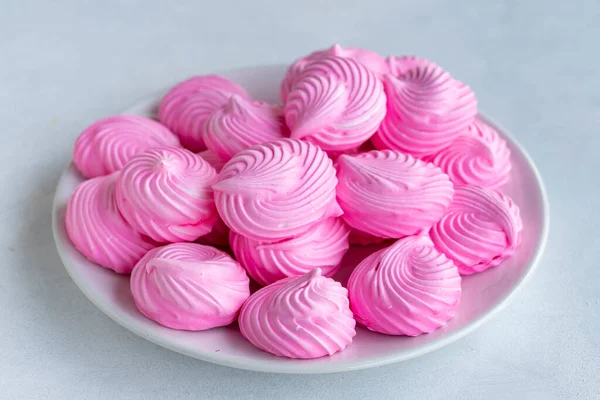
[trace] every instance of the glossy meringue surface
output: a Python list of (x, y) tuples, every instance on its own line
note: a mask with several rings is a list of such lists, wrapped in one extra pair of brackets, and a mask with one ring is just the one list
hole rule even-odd
[(169, 328), (185, 330), (203, 330), (228, 325), (236, 320), (240, 308), (249, 295), (249, 279), (241, 266), (227, 254), (212, 247), (193, 243), (175, 243), (151, 250), (137, 263), (131, 275), (130, 287), (136, 306), (147, 317)]
[(399, 240), (390, 246), (372, 254), (362, 261), (351, 274), (348, 284), (351, 307), (357, 321), (374, 331), (391, 335), (400, 335), (415, 336), (432, 331), (442, 326), (454, 316), (459, 304), (461, 295), (461, 279), (457, 267), (446, 256), (435, 249), (429, 236), (410, 236)]
[(228, 160), (239, 152), (253, 145), (264, 143), (287, 136), (287, 128), (283, 114), (283, 107), (258, 101), (250, 100), (238, 95), (232, 95), (226, 104), (216, 109), (207, 120), (203, 137), (206, 147), (221, 159)]
[(147, 251), (155, 247), (156, 243), (134, 231), (121, 215), (118, 210), (115, 198), (115, 185), (119, 172), (95, 178), (80, 183), (70, 197), (67, 205), (65, 221), (68, 234), (75, 247), (89, 260), (106, 268), (122, 274), (128, 274)]
[(254, 280), (262, 285), (267, 285), (284, 278), (303, 275), (316, 267), (320, 268), (323, 276), (332, 277), (338, 270), (343, 257), (349, 247), (348, 237), (349, 233), (349, 228), (341, 218), (328, 218), (315, 224), (306, 232), (293, 238), (281, 241), (271, 242), (262, 242), (250, 239), (235, 233), (231, 233), (230, 243), (236, 258)]
[(268, 143), (254, 146), (235, 155), (222, 169), (217, 183), (213, 185), (215, 202), (220, 216), (228, 227), (235, 232), (252, 239), (263, 241), (271, 241), (285, 239), (304, 233), (313, 225), (324, 218), (340, 216), (342, 212), (335, 198), (335, 188), (337, 181), (332, 163), (323, 150), (308, 142), (291, 139), (282, 139)]
[(462, 275), (469, 275), (498, 265), (505, 259), (513, 254), (519, 242), (523, 226), (518, 206), (513, 202), (511, 198), (494, 190), (472, 185), (456, 185), (453, 201), (441, 220), (432, 227), (430, 234), (432, 240), (438, 250), (442, 252), (455, 263)]
[(369, 139), (379, 127), (386, 114), (386, 98), (381, 81), (375, 74), (362, 65), (352, 59), (330, 56), (309, 64), (296, 80), (284, 106), (285, 119), (292, 138), (307, 140), (319, 146), (324, 150), (338, 152), (358, 147)]
[(242, 307), (238, 321), (242, 335), (248, 339), (253, 345), (264, 351), (283, 357), (307, 359), (331, 355), (342, 350), (351, 343), (355, 333), (355, 321), (349, 306), (348, 291), (338, 282), (323, 276), (319, 267), (301, 276), (282, 279), (261, 289), (252, 295)]
[(336, 163), (338, 180), (337, 193), (337, 200), (344, 212), (343, 218), (351, 227), (374, 236), (385, 238), (394, 238), (426, 232), (435, 223), (439, 220), (452, 201), (453, 186), (448, 176), (435, 166), (398, 151), (386, 150), (380, 151), (376, 150), (356, 155), (342, 155)]
[(476, 118), (463, 134), (456, 139), (447, 147), (427, 159), (447, 173), (455, 184), (471, 184), (496, 189), (501, 187), (508, 182), (511, 168), (510, 153), (506, 143), (493, 128)]
[(121, 169), (133, 156), (151, 148), (162, 147), (176, 147), (180, 146), (178, 138), (168, 129), (159, 123), (148, 118), (134, 115), (119, 115), (104, 118), (91, 125), (82, 132), (75, 142), (73, 153), (73, 161), (82, 174), (87, 178), (91, 178), (110, 174)]
[(383, 79), (387, 100), (387, 113), (377, 132), (371, 139), (377, 149), (393, 149), (405, 152), (419, 158), (433, 154), (447, 146), (467, 128), (477, 114), (477, 101), (471, 89), (461, 82), (451, 77), (449, 73), (434, 64), (429, 64), (410, 69), (405, 74), (398, 77), (387, 75)]
[(200, 156), (182, 148), (162, 148), (149, 150), (132, 158), (122, 170), (116, 185), (116, 196), (119, 209), (125, 219), (137, 230), (160, 242), (193, 241), (211, 231), (217, 217), (211, 186), (217, 179), (217, 173), (213, 167)]
[(223, 77), (216, 75), (203, 75), (190, 78), (174, 86), (163, 98), (160, 103), (158, 113), (160, 121), (178, 136), (183, 146), (194, 152), (199, 152), (206, 149), (203, 139), (205, 123), (212, 112), (227, 103), (230, 96), (234, 94), (247, 98), (248, 94), (241, 86)]

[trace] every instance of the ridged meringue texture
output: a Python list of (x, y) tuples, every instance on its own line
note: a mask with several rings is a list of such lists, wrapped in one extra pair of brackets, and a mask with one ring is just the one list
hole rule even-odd
[(483, 271), (499, 264), (505, 259), (513, 254), (519, 243), (522, 224), (519, 209), (510, 198), (494, 190), (472, 185), (456, 185), (453, 202), (439, 222), (434, 225), (430, 232), (431, 238), (437, 249), (441, 251), (456, 264), (461, 275), (467, 275)]
[(436, 64), (426, 59), (414, 56), (391, 56), (386, 59), (391, 74), (396, 77), (400, 77), (404, 75), (410, 71), (418, 67), (426, 67), (431, 66)]
[(119, 172), (110, 175), (94, 178), (83, 182), (75, 189), (68, 202), (65, 221), (68, 234), (78, 251), (91, 261), (121, 274), (128, 274), (147, 251), (158, 245), (148, 238), (134, 231), (121, 215), (118, 210), (115, 198), (115, 185)]
[(495, 189), (499, 188), (508, 182), (511, 168), (510, 151), (506, 143), (493, 128), (476, 118), (467, 129), (465, 133), (457, 138), (447, 147), (427, 159), (447, 173), (455, 184), (472, 184)]
[(204, 75), (190, 78), (174, 86), (162, 99), (158, 109), (159, 120), (179, 137), (182, 144), (191, 151), (198, 152), (206, 149), (203, 139), (204, 127), (207, 120), (211, 113), (226, 103), (231, 95), (235, 94), (248, 99), (248, 93), (237, 84), (223, 77), (216, 75)]
[(291, 138), (307, 140), (319, 146), (326, 151), (340, 152), (358, 147), (370, 138), (378, 128), (385, 116), (386, 110), (386, 98), (381, 81), (376, 75), (361, 64), (351, 59), (332, 56), (310, 63), (296, 80), (284, 106), (285, 119), (290, 131)]
[(119, 115), (101, 119), (84, 130), (76, 140), (73, 152), (73, 161), (81, 173), (87, 178), (91, 178), (110, 174), (121, 169), (133, 156), (151, 148), (162, 147), (176, 147), (180, 146), (178, 138), (168, 129), (159, 123), (144, 117), (132, 115)]
[(387, 114), (377, 132), (371, 139), (376, 148), (383, 149), (393, 149), (405, 152), (419, 158), (433, 154), (447, 146), (467, 128), (477, 114), (477, 100), (469, 87), (453, 78), (445, 71), (434, 64), (417, 66), (398, 78), (388, 74), (383, 79), (387, 100)]
[(227, 254), (212, 247), (193, 243), (175, 243), (151, 250), (137, 263), (131, 275), (130, 286), (134, 301), (141, 313), (160, 324), (173, 329), (197, 331), (228, 325), (236, 320), (239, 310), (250, 294), (249, 279), (241, 266)]
[(454, 316), (460, 302), (461, 290), (461, 279), (457, 267), (443, 254), (437, 251), (428, 236), (411, 236), (399, 240), (389, 247), (372, 254), (362, 261), (351, 274), (348, 283), (349, 296), (352, 310), (357, 321), (373, 331), (391, 335), (400, 335), (415, 336), (432, 331), (442, 326)]
[(250, 100), (238, 95), (232, 95), (226, 104), (215, 110), (207, 120), (203, 137), (205, 146), (223, 160), (228, 160), (239, 152), (253, 145), (264, 143), (287, 136), (287, 127), (284, 119), (282, 107), (263, 102)]
[(220, 172), (223, 166), (225, 165), (226, 161), (217, 156), (215, 153), (210, 150), (206, 150), (196, 153), (200, 156), (212, 166), (218, 172)]
[(364, 49), (352, 47), (343, 47), (338, 44), (335, 44), (329, 48), (313, 52), (297, 60), (287, 68), (286, 74), (281, 84), (280, 93), (282, 101), (285, 103), (288, 95), (292, 88), (294, 83), (298, 77), (309, 64), (330, 56), (334, 56), (352, 59), (363, 65), (379, 77), (389, 72), (389, 68), (385, 59), (375, 52)]
[(332, 277), (338, 270), (343, 257), (349, 247), (348, 238), (349, 228), (341, 218), (328, 218), (316, 224), (303, 234), (290, 239), (274, 242), (264, 242), (256, 241), (235, 233), (231, 233), (230, 241), (231, 247), (237, 259), (255, 281), (262, 285), (267, 285), (284, 278), (303, 275), (316, 267), (320, 268), (323, 276)]
[(262, 241), (274, 241), (292, 237), (303, 233), (317, 222), (325, 218), (341, 216), (342, 212), (335, 198), (335, 188), (337, 181), (332, 163), (323, 150), (308, 142), (291, 139), (282, 139), (268, 143), (254, 146), (235, 155), (222, 169), (217, 183), (213, 185), (215, 202), (220, 216), (228, 227), (235, 232), (252, 239)]
[(344, 349), (352, 340), (356, 333), (355, 328), (356, 323), (351, 312), (347, 295), (348, 291), (338, 282), (323, 276), (320, 268), (316, 268), (300, 277), (285, 278), (261, 289), (252, 295), (242, 307), (238, 321), (242, 335), (258, 348), (278, 356), (305, 359), (316, 358), (333, 354)]
[(217, 173), (213, 167), (200, 156), (182, 148), (163, 148), (149, 150), (133, 157), (122, 170), (116, 186), (116, 196), (119, 209), (124, 217), (135, 229), (159, 242), (193, 241), (211, 231), (217, 217), (211, 186), (217, 180)]
[(337, 200), (344, 212), (343, 218), (351, 227), (374, 236), (385, 238), (398, 238), (409, 235), (424, 233), (440, 219), (452, 201), (453, 185), (447, 175), (434, 165), (397, 151), (387, 150), (380, 151), (376, 150), (356, 155), (342, 155), (336, 163), (338, 180), (337, 193)]

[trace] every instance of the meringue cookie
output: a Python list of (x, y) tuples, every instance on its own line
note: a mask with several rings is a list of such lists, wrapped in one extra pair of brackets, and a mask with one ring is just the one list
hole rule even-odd
[(287, 127), (284, 120), (282, 107), (263, 102), (250, 100), (237, 95), (232, 95), (226, 104), (215, 110), (207, 120), (203, 137), (205, 146), (223, 160), (228, 160), (239, 152), (255, 144), (260, 144), (285, 137), (287, 133)]
[(467, 275), (482, 271), (499, 264), (505, 259), (513, 254), (519, 242), (522, 225), (519, 209), (510, 198), (494, 190), (472, 185), (456, 185), (454, 198), (452, 203), (440, 221), (433, 226), (430, 232), (431, 238), (437, 249), (445, 253), (447, 257), (454, 261), (462, 275)]
[(210, 232), (217, 217), (211, 186), (217, 179), (217, 174), (213, 167), (201, 157), (185, 149), (179, 148), (162, 148), (149, 150), (132, 158), (123, 169), (116, 185), (116, 193), (117, 203), (123, 216), (135, 229), (159, 242), (192, 241)]
[(333, 354), (344, 349), (352, 340), (356, 333), (355, 328), (356, 323), (350, 310), (346, 289), (339, 283), (330, 278), (323, 277), (320, 269), (316, 268), (302, 276), (283, 279), (261, 289), (252, 295), (242, 307), (238, 321), (242, 335), (248, 339), (252, 344), (262, 350), (278, 356), (304, 359), (315, 358)]
[(405, 152), (419, 158), (433, 154), (447, 146), (467, 128), (477, 114), (477, 100), (469, 87), (454, 79), (446, 72), (434, 64), (417, 66), (398, 78), (391, 75), (384, 76), (384, 85), (387, 98), (387, 113), (377, 133), (370, 139), (378, 149), (393, 149)]
[(354, 156), (342, 155), (336, 164), (338, 181), (337, 192), (337, 200), (344, 212), (343, 218), (352, 227), (368, 234), (384, 238), (396, 238), (425, 232), (440, 219), (452, 200), (453, 186), (446, 174), (432, 164), (421, 161), (401, 152), (389, 150), (380, 151), (376, 150)]
[(349, 247), (348, 239), (349, 227), (339, 218), (329, 218), (317, 223), (304, 233), (293, 238), (272, 243), (256, 241), (232, 232), (230, 238), (231, 247), (237, 259), (255, 281), (262, 285), (267, 285), (284, 278), (302, 275), (317, 267), (321, 268), (322, 276), (331, 277), (338, 271), (343, 257)]
[(68, 235), (78, 251), (91, 261), (121, 274), (129, 274), (135, 265), (148, 250), (157, 246), (154, 242), (138, 233), (128, 224), (118, 211), (115, 196), (115, 185), (119, 172), (110, 175), (94, 178), (83, 182), (75, 189), (68, 202), (65, 219)]
[(206, 121), (212, 112), (226, 103), (231, 95), (236, 94), (245, 98), (249, 97), (244, 89), (235, 83), (223, 77), (216, 75), (204, 75), (190, 78), (174, 86), (162, 99), (158, 109), (159, 120), (178, 136), (184, 146), (194, 152), (199, 152), (206, 148), (203, 141), (204, 126)]
[(130, 287), (135, 304), (141, 313), (160, 324), (173, 329), (198, 331), (231, 324), (236, 320), (239, 309), (250, 295), (249, 280), (243, 268), (227, 254), (212, 247), (191, 243), (175, 243), (151, 250), (137, 263), (131, 275)]
[(225, 165), (226, 161), (217, 156), (215, 153), (208, 149), (197, 153), (200, 156), (206, 161), (218, 172), (220, 172), (223, 166)]
[(461, 279), (457, 267), (443, 254), (437, 251), (428, 236), (411, 236), (399, 240), (389, 247), (372, 254), (361, 262), (352, 273), (348, 282), (348, 287), (352, 311), (357, 321), (373, 331), (391, 335), (400, 335), (415, 336), (432, 331), (442, 326), (454, 316), (459, 304), (461, 293)]
[(307, 66), (295, 82), (292, 90), (289, 94), (284, 109), (285, 119), (293, 138), (307, 140), (319, 146), (324, 150), (338, 152), (358, 147), (370, 138), (378, 128), (385, 116), (386, 110), (386, 98), (381, 81), (375, 74), (362, 65), (351, 59), (336, 57), (326, 57)]
[(73, 153), (73, 161), (81, 173), (88, 178), (106, 175), (122, 169), (126, 162), (130, 160), (133, 156), (151, 148), (160, 147), (180, 147), (179, 140), (171, 131), (157, 122), (144, 117), (132, 115), (119, 115), (105, 118), (97, 121), (82, 132), (75, 142)]
[(220, 217), (218, 217), (212, 229), (209, 233), (205, 235), (200, 237), (196, 242), (202, 244), (215, 246), (220, 247), (225, 247), (229, 245), (229, 240), (230, 230), (225, 224)]
[(304, 141), (289, 139), (281, 139), (269, 143), (253, 146), (237, 154), (223, 168), (219, 176), (219, 181), (213, 185), (215, 201), (220, 216), (228, 227), (235, 232), (252, 239), (262, 241), (274, 241), (292, 237), (303, 233), (323, 218), (340, 216), (342, 212), (335, 199), (335, 188), (337, 181), (332, 162), (323, 151), (316, 146)]
[(352, 59), (363, 65), (379, 77), (389, 72), (389, 68), (385, 59), (378, 54), (372, 51), (364, 49), (351, 47), (343, 47), (338, 44), (334, 44), (333, 46), (327, 49), (319, 50), (297, 60), (287, 69), (286, 74), (281, 84), (280, 93), (282, 101), (285, 103), (288, 95), (292, 88), (295, 81), (298, 77), (309, 64), (330, 56), (334, 56)]
[(495, 189), (500, 187), (507, 183), (511, 169), (510, 156), (510, 151), (506, 143), (493, 128), (476, 118), (469, 126), (464, 134), (456, 139), (447, 147), (427, 159), (447, 173), (455, 184), (472, 184)]
[(427, 67), (436, 64), (426, 59), (414, 56), (389, 56), (386, 61), (391, 74), (396, 77), (400, 77), (404, 75), (413, 69), (420, 67)]

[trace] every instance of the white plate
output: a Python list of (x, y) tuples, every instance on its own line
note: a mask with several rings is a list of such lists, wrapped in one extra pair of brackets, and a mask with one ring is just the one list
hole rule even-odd
[[(155, 343), (180, 353), (206, 361), (241, 369), (285, 373), (319, 373), (357, 370), (406, 360), (440, 348), (468, 334), (490, 319), (509, 302), (532, 274), (538, 263), (547, 239), (549, 219), (548, 203), (540, 176), (529, 156), (505, 131), (497, 129), (507, 140), (512, 152), (513, 167), (510, 181), (504, 191), (510, 195), (520, 207), (524, 225), (522, 242), (515, 255), (498, 267), (464, 279), (461, 305), (454, 319), (437, 331), (414, 338), (381, 335), (359, 327), (354, 342), (343, 351), (333, 356), (312, 360), (294, 360), (276, 357), (257, 349), (244, 339), (235, 325), (201, 332), (187, 332), (168, 329), (147, 319), (137, 311), (129, 291), (128, 278), (111, 272), (90, 262), (77, 251), (68, 238), (64, 223), (65, 209), (69, 195), (83, 179), (72, 164), (65, 170), (58, 183), (53, 208), (53, 226), (56, 245), (61, 258), (72, 279), (94, 304), (115, 321), (133, 332)], [(285, 70), (283, 64), (234, 70), (220, 73), (245, 87), (254, 98), (279, 103), (278, 89)], [(338, 279), (344, 282), (354, 265), (373, 249), (357, 248), (348, 252)], [(153, 116), (162, 92), (133, 106), (123, 113)]]

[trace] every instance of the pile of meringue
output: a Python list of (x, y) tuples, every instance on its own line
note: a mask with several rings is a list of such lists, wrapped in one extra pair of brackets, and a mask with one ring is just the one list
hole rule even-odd
[[(510, 179), (510, 150), (494, 128), (477, 118), (477, 101), (470, 88), (430, 61), (414, 57), (383, 57), (369, 50), (336, 46), (301, 57), (288, 68), (280, 90), (283, 106), (255, 100), (238, 84), (216, 75), (197, 76), (175, 85), (161, 100), (157, 121), (140, 116), (118, 115), (97, 121), (81, 134), (74, 145), (74, 164), (87, 179), (76, 188), (67, 205), (66, 226), (74, 246), (92, 262), (121, 274), (130, 274), (130, 289), (137, 308), (146, 317), (172, 329), (198, 331), (238, 323), (241, 334), (257, 348), (281, 357), (314, 358), (337, 353), (352, 343), (357, 321), (372, 331), (390, 335), (415, 336), (438, 329), (455, 316), (461, 297), (461, 275), (470, 275), (498, 265), (515, 252), (523, 226), (517, 205), (499, 189)], [(382, 248), (361, 261), (351, 274), (346, 287), (333, 279), (350, 245), (376, 244)], [(263, 288), (251, 293), (250, 278)]]

